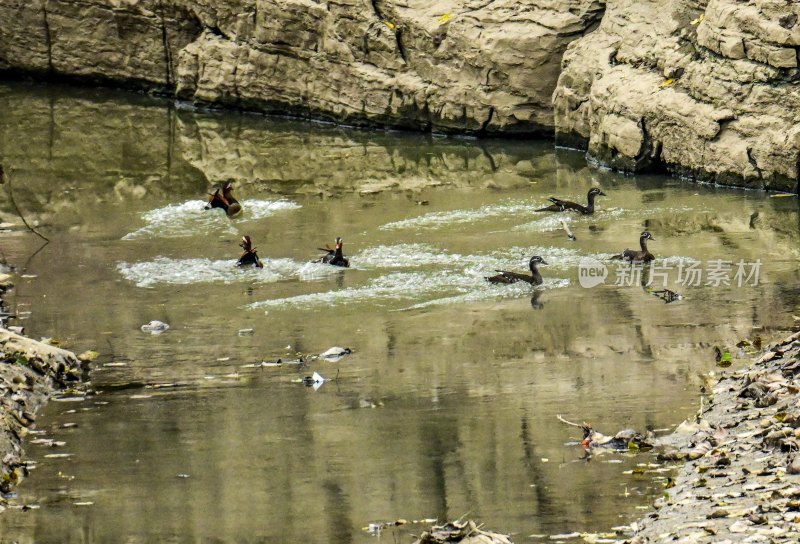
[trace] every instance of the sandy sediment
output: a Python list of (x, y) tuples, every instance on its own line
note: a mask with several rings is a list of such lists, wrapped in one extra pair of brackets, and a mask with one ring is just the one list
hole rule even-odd
[(630, 543), (663, 542), (800, 542), (800, 387), (800, 331), (767, 348), (748, 368), (726, 373), (714, 384), (708, 384), (709, 401), (696, 421), (685, 421), (669, 439), (673, 446), (660, 456), (666, 460), (686, 461), (674, 483), (656, 503), (656, 511), (634, 525), (636, 532)]
[[(53, 393), (81, 380), (81, 363), (73, 353), (48, 344), (33, 340), (0, 326), (0, 511), (3, 507), (3, 496), (13, 488), (27, 472), (21, 444), (22, 438), (35, 426), (36, 414)], [(0, 274), (0, 309), (3, 294), (12, 287), (9, 275)]]

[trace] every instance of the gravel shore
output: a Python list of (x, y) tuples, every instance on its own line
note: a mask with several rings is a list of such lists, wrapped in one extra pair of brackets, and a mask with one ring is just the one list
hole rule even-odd
[(724, 374), (715, 384), (707, 386), (708, 402), (695, 422), (683, 423), (668, 440), (673, 446), (660, 456), (663, 460), (686, 461), (673, 484), (656, 503), (656, 511), (634, 525), (636, 532), (628, 542), (635, 544), (655, 542), (706, 543), (744, 542), (765, 543), (800, 542), (800, 397), (800, 331), (767, 348), (748, 368)]
[[(0, 512), (4, 509), (5, 497), (11, 490), (27, 473), (26, 463), (23, 458), (21, 440), (35, 424), (36, 413), (54, 393), (78, 382), (81, 376), (81, 363), (73, 353), (57, 347), (30, 339), (0, 326)], [(3, 307), (3, 294), (12, 287), (9, 275), (0, 274), (0, 312)]]

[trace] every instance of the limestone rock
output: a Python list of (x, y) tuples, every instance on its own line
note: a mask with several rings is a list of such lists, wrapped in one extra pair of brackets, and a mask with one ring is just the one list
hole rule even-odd
[(797, 192), (800, 149), (800, 96), (796, 86), (800, 4), (786, 0), (713, 1), (611, 0), (598, 30), (572, 43), (564, 55), (561, 74), (553, 97), (557, 138), (584, 145), (600, 162), (622, 169), (637, 171), (662, 165), (677, 173), (684, 173), (714, 182)]
[(557, 79), (561, 56), (569, 42), (596, 26), (605, 5), (602, 0), (497, 0), (493, 2), (445, 0), (433, 3), (420, 0), (234, 0), (226, 2), (207, 0), (23, 0), (0, 0), (0, 68), (57, 76), (67, 76), (154, 89), (197, 102), (275, 113), (324, 118), (352, 124), (376, 124), (456, 132), (483, 132), (551, 133), (553, 125), (551, 97)]

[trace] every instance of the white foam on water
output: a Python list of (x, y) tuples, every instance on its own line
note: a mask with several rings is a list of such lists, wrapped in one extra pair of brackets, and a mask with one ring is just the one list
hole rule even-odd
[(263, 283), (271, 283), (293, 276), (302, 266), (289, 259), (263, 259), (264, 269), (259, 269), (252, 267), (237, 267), (235, 259), (221, 260), (197, 259), (173, 259), (165, 257), (158, 257), (151, 261), (132, 263), (117, 263), (117, 269), (124, 278), (134, 283), (139, 287), (152, 287), (159, 284), (186, 285), (205, 283), (222, 283), (227, 284), (245, 281)]
[(519, 298), (532, 296), (535, 290), (545, 290), (566, 287), (571, 283), (568, 279), (551, 279), (545, 279), (540, 286), (535, 287), (523, 282), (506, 285), (494, 285), (485, 281), (483, 286), (463, 294), (435, 299), (410, 306), (406, 310), (420, 309), (435, 306), (481, 302), (491, 300), (499, 300)]
[(506, 248), (482, 255), (463, 255), (440, 250), (426, 244), (400, 244), (388, 246), (380, 246), (368, 248), (351, 258), (351, 264), (363, 269), (400, 268), (413, 268), (437, 266), (447, 269), (466, 270), (490, 271), (500, 267), (521, 267), (521, 271), (527, 270), (529, 259), (534, 255), (542, 256), (547, 262), (562, 268), (579, 262), (582, 255), (579, 251), (571, 248), (546, 246), (516, 247)]
[(549, 246), (539, 246), (523, 247), (516, 246), (496, 251), (481, 259), (487, 261), (492, 258), (494, 267), (512, 271), (527, 272), (530, 258), (535, 255), (542, 257), (548, 264), (540, 266), (540, 271), (546, 276), (547, 267), (562, 269), (577, 267), (580, 261), (586, 254), (578, 250), (569, 247)]
[(289, 200), (282, 199), (280, 200), (246, 200), (242, 201), (243, 210), (241, 218), (247, 220), (257, 220), (274, 215), (277, 212), (288, 210), (301, 209), (301, 205)]
[[(238, 234), (232, 222), (221, 209), (204, 210), (207, 201), (199, 200), (192, 200), (179, 204), (171, 204), (142, 214), (142, 218), (146, 224), (139, 229), (123, 236), (122, 240), (132, 240), (142, 238), (156, 238), (160, 237), (171, 238), (188, 237), (200, 234), (219, 232)], [(281, 211), (300, 208), (299, 204), (286, 200), (242, 200), (243, 212), (235, 220), (259, 220)]]
[(382, 225), (379, 230), (414, 229), (436, 229), (458, 224), (476, 223), (487, 220), (520, 215), (529, 215), (535, 219), (527, 223), (514, 227), (513, 230), (532, 231), (549, 231), (562, 229), (561, 219), (570, 224), (576, 221), (592, 219), (597, 220), (613, 219), (633, 214), (640, 217), (687, 212), (696, 210), (688, 206), (651, 207), (640, 210), (632, 210), (615, 207), (603, 207), (600, 203), (596, 212), (591, 216), (585, 216), (575, 212), (534, 212), (538, 209), (548, 205), (548, 203), (539, 203), (532, 201), (517, 201), (483, 206), (477, 209), (461, 209), (442, 212), (432, 212), (420, 216), (392, 222)]
[(388, 223), (381, 226), (379, 230), (389, 230), (414, 228), (419, 229), (437, 229), (451, 225), (477, 222), (499, 217), (528, 213), (532, 210), (532, 203), (526, 202), (513, 201), (505, 203), (483, 206), (477, 209), (467, 210), (462, 209), (443, 212), (431, 212), (421, 216)]
[[(411, 308), (423, 307), (435, 304), (460, 303), (518, 297), (530, 292), (531, 286), (525, 283), (501, 286), (495, 286), (488, 283), (485, 278), (495, 274), (497, 269), (527, 272), (530, 256), (534, 254), (549, 255), (554, 264), (561, 262), (567, 267), (566, 260), (576, 265), (581, 256), (574, 250), (559, 248), (514, 248), (487, 255), (458, 255), (433, 253), (428, 245), (413, 245), (387, 246), (365, 250), (363, 262), (375, 268), (399, 266), (393, 257), (400, 249), (405, 256), (407, 266), (418, 266), (417, 259), (437, 268), (432, 270), (393, 272), (371, 280), (362, 286), (262, 301), (249, 304), (250, 308), (300, 307), (305, 308), (371, 302), (382, 304), (409, 300), (417, 302)], [(547, 278), (542, 286), (546, 289), (566, 285), (570, 281), (556, 278)]]
[(342, 273), (346, 270), (345, 268), (317, 262), (307, 262), (302, 264), (294, 271), (294, 275), (303, 280), (315, 280)]
[(511, 230), (516, 231), (531, 231), (538, 232), (559, 230), (563, 229), (561, 222), (562, 220), (569, 225), (573, 224), (574, 218), (562, 213), (552, 214), (536, 220), (516, 226)]
[(369, 248), (352, 257), (352, 264), (358, 263), (359, 268), (410, 268), (435, 265), (448, 266), (456, 265), (464, 260), (465, 256), (446, 252), (425, 244), (399, 244), (390, 246), (385, 245)]
[[(291, 306), (305, 308), (323, 305), (332, 305), (368, 301), (380, 301), (405, 300), (424, 295), (447, 288), (448, 281), (442, 281), (441, 273), (434, 274), (428, 273), (392, 273), (372, 280), (362, 287), (351, 287), (337, 290), (262, 301), (251, 303), (248, 307), (257, 309), (264, 308)], [(440, 276), (437, 282), (436, 275)]]

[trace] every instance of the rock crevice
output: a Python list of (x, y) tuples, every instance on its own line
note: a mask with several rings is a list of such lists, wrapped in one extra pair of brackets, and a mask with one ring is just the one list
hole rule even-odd
[[(418, 0), (276, 0), (235, 0), (223, 3), (209, 0), (145, 0), (141, 2), (45, 0), (0, 0), (0, 18), (7, 22), (0, 30), (0, 68), (49, 76), (96, 80), (163, 91), (199, 103), (327, 119), (357, 125), (381, 125), (457, 133), (552, 134), (553, 120), (550, 98), (558, 76), (560, 57), (570, 42), (598, 25), (605, 3), (599, 0), (505, 0), (431, 3)], [(485, 116), (491, 107), (494, 113), (488, 125), (484, 126)]]
[[(691, 175), (702, 180), (755, 188), (797, 192), (799, 170), (796, 158), (800, 148), (800, 95), (797, 88), (797, 41), (800, 36), (800, 4), (783, 0), (724, 0), (668, 2), (664, 0), (610, 0), (599, 30), (573, 42), (565, 53), (559, 81), (553, 96), (557, 140), (585, 142), (589, 153), (605, 164), (625, 170), (640, 171), (652, 167), (654, 162), (638, 160), (641, 147), (661, 150), (650, 157), (675, 173)], [(647, 131), (633, 128), (647, 126)]]

